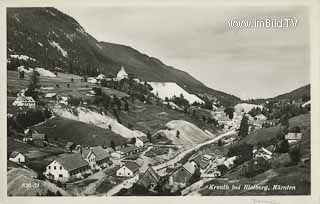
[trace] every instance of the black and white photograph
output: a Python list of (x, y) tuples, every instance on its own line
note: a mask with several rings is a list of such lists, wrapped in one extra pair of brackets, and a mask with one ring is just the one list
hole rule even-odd
[(266, 196), (311, 195), (311, 157), (311, 67), (310, 8), (302, 5), (282, 6), (260, 6), (230, 5), (208, 6), (199, 4), (193, 6), (175, 5), (122, 5), (82, 6), (74, 4), (56, 6), (6, 7), (6, 77), (6, 126), (7, 130), (6, 145), (6, 193), (8, 197), (23, 196), (174, 196)]

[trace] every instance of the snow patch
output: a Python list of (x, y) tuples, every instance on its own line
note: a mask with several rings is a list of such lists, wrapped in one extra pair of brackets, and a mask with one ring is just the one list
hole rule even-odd
[(173, 82), (148, 82), (152, 87), (153, 88), (152, 93), (156, 95), (158, 94), (159, 97), (164, 100), (166, 97), (170, 99), (171, 98), (174, 96), (175, 96), (179, 97), (182, 94), (186, 100), (188, 100), (190, 104), (195, 103), (193, 102), (204, 103), (203, 99), (202, 101), (198, 96), (189, 93), (182, 88), (180, 86)]
[(56, 113), (56, 114), (62, 117), (83, 122), (85, 123), (94, 125), (105, 129), (109, 129), (109, 125), (111, 126), (111, 130), (116, 133), (126, 138), (129, 138), (138, 137), (142, 135), (144, 136), (145, 134), (139, 131), (135, 130), (134, 131), (129, 129), (121, 124), (115, 119), (102, 113), (102, 114), (95, 112), (83, 107), (78, 107), (72, 110), (68, 109), (62, 109), (61, 107), (57, 106), (52, 110)]
[(65, 57), (69, 56), (68, 55), (67, 51), (64, 50), (58, 43), (54, 41), (50, 41), (50, 45), (57, 49), (59, 51), (60, 51), (61, 54)]
[(30, 60), (33, 61), (37, 61), (35, 59), (25, 55), (10, 55), (11, 58), (13, 58), (26, 61)]
[(27, 73), (32, 73), (33, 71), (33, 69), (31, 68), (25, 68), (24, 66), (20, 66), (16, 69), (20, 72), (24, 71), (22, 72)]
[(39, 76), (43, 76), (55, 78), (57, 76), (55, 74), (50, 71), (43, 68), (35, 68), (35, 72), (36, 71), (41, 75)]

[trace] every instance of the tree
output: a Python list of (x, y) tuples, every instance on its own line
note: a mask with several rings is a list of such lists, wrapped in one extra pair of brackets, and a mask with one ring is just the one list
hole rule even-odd
[(74, 78), (72, 78), (70, 79), (72, 83), (74, 82)]
[(147, 135), (147, 137), (150, 142), (151, 142), (152, 138), (151, 134), (148, 130)]
[(111, 139), (110, 145), (112, 149), (116, 150), (116, 146), (114, 141), (112, 140)]
[(180, 131), (178, 129), (176, 132), (176, 137), (179, 138), (180, 138)]
[(124, 110), (128, 112), (129, 112), (129, 105), (127, 101), (125, 101), (125, 105)]
[(19, 77), (20, 79), (24, 79), (25, 77), (24, 76), (25, 72), (24, 71), (20, 71), (19, 73)]
[(239, 136), (242, 138), (246, 137), (248, 135), (249, 127), (248, 120), (247, 116), (244, 115), (241, 121), (239, 131)]
[(235, 110), (234, 111), (234, 107), (231, 106), (226, 108), (225, 109), (224, 111), (229, 118), (230, 119), (232, 120), (233, 119), (233, 115)]
[(219, 139), (218, 142), (218, 146), (222, 146), (223, 144), (221, 139)]

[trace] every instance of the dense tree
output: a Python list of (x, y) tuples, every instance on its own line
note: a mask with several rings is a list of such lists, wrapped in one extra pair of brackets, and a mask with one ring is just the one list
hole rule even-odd
[(230, 119), (232, 120), (233, 119), (233, 115), (235, 110), (234, 111), (234, 107), (230, 106), (226, 108), (225, 109), (224, 111), (229, 118)]
[(25, 77), (25, 72), (24, 71), (20, 71), (19, 73), (19, 77), (20, 79), (24, 79)]
[(112, 140), (111, 139), (110, 145), (113, 150), (116, 150), (116, 146), (114, 141)]
[(249, 129), (249, 125), (247, 116), (244, 115), (241, 121), (239, 131), (239, 136), (242, 138), (246, 137), (248, 134)]

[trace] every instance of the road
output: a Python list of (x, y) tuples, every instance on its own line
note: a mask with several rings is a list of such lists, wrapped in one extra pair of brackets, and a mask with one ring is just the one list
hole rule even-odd
[(222, 138), (228, 136), (229, 136), (235, 133), (235, 130), (231, 130), (231, 131), (224, 133), (212, 139), (199, 144), (189, 149), (182, 152), (174, 158), (164, 163), (154, 166), (153, 168), (158, 171), (165, 168), (170, 166), (174, 166), (175, 163), (177, 163), (185, 156), (189, 153), (193, 151), (197, 150), (203, 146), (206, 145), (210, 144), (217, 141)]

